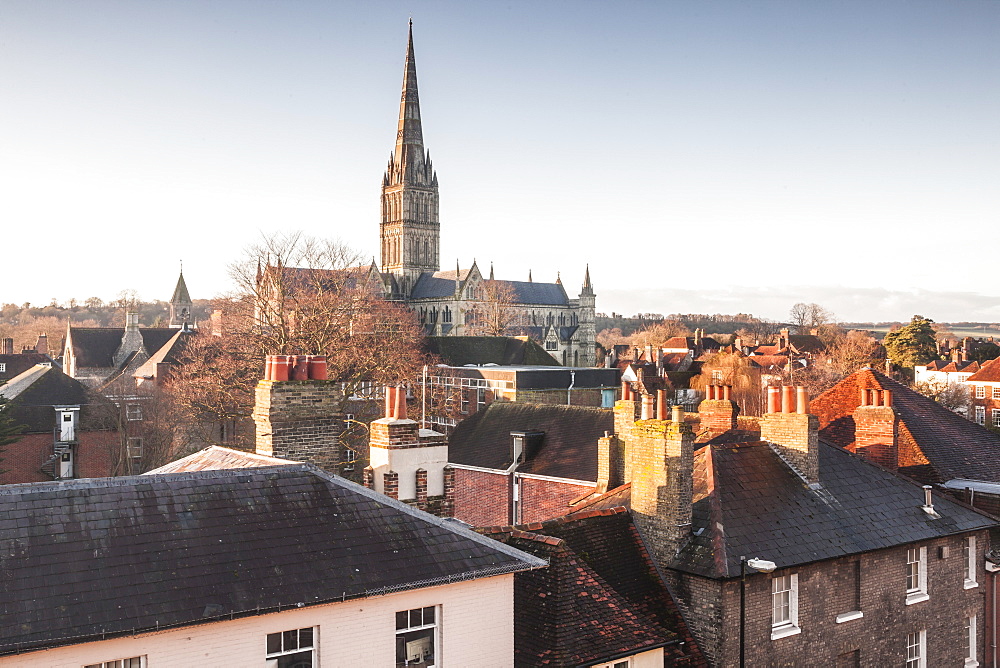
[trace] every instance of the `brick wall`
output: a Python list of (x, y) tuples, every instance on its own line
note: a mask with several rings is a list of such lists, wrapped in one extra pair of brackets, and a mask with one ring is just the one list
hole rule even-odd
[(595, 490), (595, 484), (575, 484), (529, 478), (520, 478), (521, 506), (520, 517), (518, 523), (538, 522), (562, 516), (571, 510), (569, 502), (587, 493)]
[[(5, 484), (52, 481), (51, 477), (42, 472), (40, 468), (54, 453), (53, 433), (34, 433), (21, 435), (16, 442), (4, 447), (0, 457), (0, 470), (7, 471), (0, 474), (0, 484)], [(78, 432), (78, 442), (75, 446), (74, 477), (106, 477), (112, 475), (113, 461), (121, 451), (121, 441), (117, 432), (111, 431)]]
[[(539, 390), (527, 390), (517, 389), (516, 400), (520, 402), (559, 405), (567, 405), (567, 389)], [(570, 389), (570, 404), (575, 406), (602, 407), (602, 390), (597, 388)]]
[[(964, 588), (963, 534), (919, 543), (927, 548), (928, 600), (906, 606), (906, 547), (899, 547), (776, 571), (776, 575), (798, 574), (799, 634), (771, 640), (771, 575), (753, 572), (747, 579), (746, 654), (747, 666), (803, 666), (803, 657), (809, 657), (810, 665), (835, 666), (837, 657), (857, 652), (861, 666), (876, 668), (904, 664), (906, 634), (926, 629), (928, 666), (963, 666), (964, 655), (963, 629), (966, 617), (977, 616), (978, 660), (985, 665), (983, 653), (986, 623), (986, 597), (989, 586), (984, 566), (984, 552), (988, 547), (988, 532), (980, 531), (977, 535), (977, 587)], [(709, 659), (717, 665), (736, 665), (739, 654), (739, 578), (720, 583), (701, 577), (671, 572), (668, 579), (688, 622)], [(837, 623), (837, 616), (859, 609), (864, 617)]]
[(760, 422), (761, 432), (761, 439), (773, 443), (783, 458), (810, 482), (818, 481), (818, 436), (819, 420), (817, 416), (804, 413), (769, 413), (764, 415)]
[(509, 491), (510, 476), (460, 468), (455, 468), (455, 482), (454, 517), (476, 526), (489, 526), (506, 525), (510, 524), (509, 511), (510, 498)]
[(855, 452), (887, 468), (896, 469), (899, 462), (897, 449), (898, 441), (898, 418), (893, 408), (886, 406), (860, 406), (854, 411), (855, 435)]
[(311, 463), (336, 474), (340, 460), (340, 449), (338, 437), (343, 427), (343, 415), (336, 412), (341, 398), (340, 388), (336, 381), (309, 380), (303, 381), (278, 381), (262, 380), (257, 385), (255, 406), (253, 416), (256, 428), (256, 451), (261, 454)]

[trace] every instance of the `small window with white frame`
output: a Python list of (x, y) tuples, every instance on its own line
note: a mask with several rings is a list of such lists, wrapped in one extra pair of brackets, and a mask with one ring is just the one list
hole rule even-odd
[(973, 668), (980, 665), (977, 659), (977, 617), (975, 615), (965, 618), (964, 638), (965, 644), (965, 668)]
[(982, 399), (986, 397), (986, 385), (975, 385), (975, 398)]
[(126, 421), (139, 421), (143, 419), (142, 414), (142, 408), (141, 404), (136, 403), (126, 404)]
[(598, 664), (591, 668), (630, 668), (632, 665), (630, 657), (629, 658), (621, 659), (608, 663)]
[(968, 589), (977, 587), (976, 558), (976, 543), (977, 541), (975, 536), (970, 536), (965, 539), (963, 547), (964, 575), (964, 588)]
[(907, 634), (906, 643), (906, 661), (905, 668), (926, 668), (926, 630), (922, 630)]
[(992, 398), (995, 399), (1000, 399), (1000, 386), (993, 386), (992, 389)]
[(927, 581), (927, 547), (913, 547), (907, 549), (906, 580), (906, 606), (928, 600)]
[(266, 634), (266, 668), (312, 668), (315, 664), (316, 633), (314, 627), (297, 629)]
[(146, 656), (140, 656), (128, 658), (120, 659), (93, 664), (87, 664), (84, 668), (146, 668)]
[(772, 601), (772, 640), (800, 633), (798, 622), (798, 589), (797, 574), (791, 573), (782, 575), (776, 575), (771, 577)]
[(396, 668), (433, 668), (437, 665), (436, 660), (438, 641), (438, 607), (429, 606), (396, 612)]
[(143, 439), (140, 437), (128, 437), (127, 441), (128, 457), (136, 459), (143, 457)]
[(1000, 427), (1000, 409), (994, 408), (992, 410), (991, 420), (992, 426), (996, 427)]
[(0, 373), (4, 373), (6, 370), (6, 364), (4, 363), (0, 363)]
[(977, 424), (984, 425), (985, 423), (985, 406), (975, 406), (975, 421)]

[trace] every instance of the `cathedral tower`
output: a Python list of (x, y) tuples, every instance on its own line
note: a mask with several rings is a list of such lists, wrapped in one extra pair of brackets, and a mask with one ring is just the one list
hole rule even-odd
[(382, 187), (380, 236), (381, 246), (381, 271), (394, 274), (401, 297), (408, 297), (421, 273), (438, 271), (440, 267), (440, 236), (438, 183), (429, 154), (423, 145), (411, 21), (409, 31), (396, 143), (384, 177)]
[(192, 318), (193, 304), (183, 276), (182, 268), (173, 295), (170, 301), (170, 319), (169, 326), (173, 328), (179, 328), (188, 329), (192, 328), (194, 324)]

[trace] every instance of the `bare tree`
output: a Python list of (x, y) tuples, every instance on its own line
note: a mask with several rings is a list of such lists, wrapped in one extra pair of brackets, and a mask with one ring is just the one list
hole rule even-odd
[(507, 334), (510, 327), (515, 324), (517, 313), (515, 305), (517, 299), (515, 291), (510, 282), (492, 279), (483, 280), (479, 287), (479, 297), (464, 317), (469, 335), (497, 336), (503, 336)]
[(796, 329), (799, 334), (808, 334), (810, 329), (818, 327), (827, 323), (832, 322), (835, 318), (834, 314), (825, 308), (815, 303), (806, 304), (801, 302), (793, 305), (789, 313), (791, 324), (795, 325)]
[(690, 330), (682, 323), (676, 320), (662, 320), (635, 333), (631, 338), (631, 344), (635, 346), (656, 345), (662, 344), (669, 339), (675, 337), (685, 337), (690, 335)]
[(917, 382), (912, 388), (917, 392), (934, 400), (949, 410), (967, 416), (969, 415), (972, 399), (969, 386), (962, 383), (949, 383), (945, 381), (932, 381)]

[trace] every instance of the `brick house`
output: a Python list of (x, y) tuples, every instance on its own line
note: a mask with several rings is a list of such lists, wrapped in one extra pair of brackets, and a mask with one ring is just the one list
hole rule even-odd
[(454, 476), (454, 516), (475, 526), (504, 525), (539, 521), (563, 515), (573, 508), (571, 504), (593, 494), (597, 486), (597, 439), (613, 427), (612, 411), (598, 408), (503, 402), (496, 402), (459, 424), (448, 443), (448, 461)]
[[(984, 657), (988, 610), (990, 532), (998, 522), (945, 495), (925, 489), (864, 458), (819, 439), (819, 419), (810, 413), (804, 390), (783, 389), (780, 402), (772, 392), (754, 439), (741, 432), (734, 439), (721, 432), (695, 451), (695, 432), (677, 410), (667, 419), (636, 419), (637, 402), (629, 398), (615, 404), (615, 434), (599, 440), (599, 487), (629, 506), (634, 522), (707, 659), (714, 665), (735, 665), (743, 647), (748, 665), (882, 666), (887, 665), (973, 665)], [(741, 624), (741, 567), (744, 558), (770, 561), (771, 574), (747, 568), (745, 616)], [(705, 404), (700, 420), (712, 422), (714, 410), (731, 420), (739, 409), (721, 397)], [(618, 483), (629, 483), (626, 502)]]
[(1000, 358), (983, 363), (981, 369), (964, 380), (965, 384), (969, 386), (972, 400), (972, 417), (976, 423), (993, 427), (1000, 427)]
[(811, 401), (811, 409), (820, 419), (820, 435), (824, 440), (866, 457), (892, 470), (896, 470), (921, 483), (933, 485), (991, 513), (1000, 514), (1000, 436), (970, 421), (877, 371), (864, 369), (849, 376)]
[(114, 405), (49, 364), (40, 364), (29, 368), (0, 386), (0, 395), (11, 401), (7, 408), (17, 423), (24, 425), (24, 430), (16, 442), (5, 446), (0, 467), (0, 484), (39, 482), (86, 477), (108, 476), (120, 472), (127, 459), (118, 428), (118, 411)]
[(513, 573), (544, 566), (544, 561), (304, 464), (250, 469), (179, 473), (0, 487), (0, 570), (6, 574), (0, 583), (0, 629), (0, 665), (22, 668), (138, 667), (155, 666), (186, 668), (193, 665), (274, 666), (401, 665), (513, 666)]

